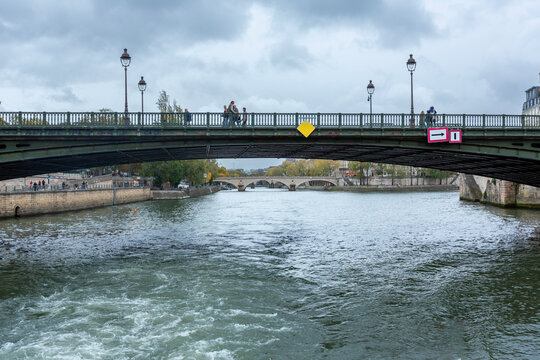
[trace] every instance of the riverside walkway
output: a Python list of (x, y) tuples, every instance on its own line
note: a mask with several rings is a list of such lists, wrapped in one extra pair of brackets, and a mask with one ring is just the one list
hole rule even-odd
[[(428, 143), (426, 129), (418, 126), (421, 120), (419, 115), (399, 114), (285, 113), (248, 113), (242, 122), (224, 124), (223, 113), (146, 113), (0, 112), (0, 180), (44, 173), (117, 164), (165, 160), (220, 158), (311, 158), (376, 162), (424, 167), (486, 176), (540, 187), (540, 117), (519, 115), (490, 115), (438, 114), (434, 127), (462, 130), (462, 143), (455, 144), (446, 142)], [(296, 128), (306, 120), (314, 126), (314, 130), (306, 139)]]

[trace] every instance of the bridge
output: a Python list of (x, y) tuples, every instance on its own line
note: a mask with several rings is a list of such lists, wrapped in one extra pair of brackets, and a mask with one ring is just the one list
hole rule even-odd
[(287, 187), (289, 191), (295, 191), (300, 186), (312, 181), (323, 182), (337, 186), (340, 178), (324, 176), (251, 176), (249, 177), (222, 177), (214, 179), (214, 182), (231, 184), (240, 191), (245, 191), (246, 187), (262, 182), (268, 183), (270, 188), (274, 187), (281, 184)]
[[(441, 114), (437, 116), (436, 126), (462, 130), (463, 143), (426, 143), (426, 129), (419, 127), (420, 116), (404, 114), (278, 113), (250, 113), (238, 124), (224, 124), (223, 113), (148, 113), (0, 112), (0, 180), (46, 173), (117, 164), (166, 160), (225, 158), (301, 158), (364, 161), (414, 166), (461, 172), (517, 182), (540, 187), (540, 116)], [(304, 121), (308, 121), (316, 128), (308, 138), (295, 129)]]

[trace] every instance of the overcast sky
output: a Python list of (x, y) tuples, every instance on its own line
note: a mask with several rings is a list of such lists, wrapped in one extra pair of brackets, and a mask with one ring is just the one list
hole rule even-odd
[[(193, 111), (219, 111), (232, 100), (251, 111), (332, 112), (369, 112), (366, 87), (371, 79), (376, 88), (373, 100), (373, 112), (410, 113), (410, 76), (406, 68), (407, 57), (412, 53), (417, 62), (414, 78), (414, 101), (417, 112), (434, 105), (439, 113), (521, 113), (525, 90), (539, 84), (540, 60), (540, 21), (538, 0), (446, 0), (407, 1), (319, 0), (202, 1), (54, 0), (46, 1), (2, 0), (0, 7), (0, 111), (95, 111), (101, 108), (124, 111), (124, 73), (119, 58), (126, 47), (133, 60), (128, 70), (128, 99), (130, 112), (140, 110), (140, 94), (136, 86), (142, 74), (148, 85), (145, 95), (145, 111), (157, 111), (155, 104), (159, 91), (164, 90), (183, 107)], [(237, 167), (257, 167), (282, 161), (236, 162)]]

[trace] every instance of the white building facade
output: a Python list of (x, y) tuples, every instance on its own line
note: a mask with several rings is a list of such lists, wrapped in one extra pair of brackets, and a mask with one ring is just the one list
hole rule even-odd
[(540, 115), (540, 86), (534, 86), (524, 92), (526, 92), (526, 99), (523, 104), (522, 115)]

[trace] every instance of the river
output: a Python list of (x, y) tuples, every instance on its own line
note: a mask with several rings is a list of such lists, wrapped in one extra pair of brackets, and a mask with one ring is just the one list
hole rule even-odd
[(540, 352), (540, 211), (509, 210), (459, 201), (457, 192), (355, 193), (304, 191), (294, 192), (257, 188), (242, 192), (224, 191), (209, 196), (179, 201), (155, 201), (69, 213), (0, 220), (0, 359), (445, 359), (537, 359)]

